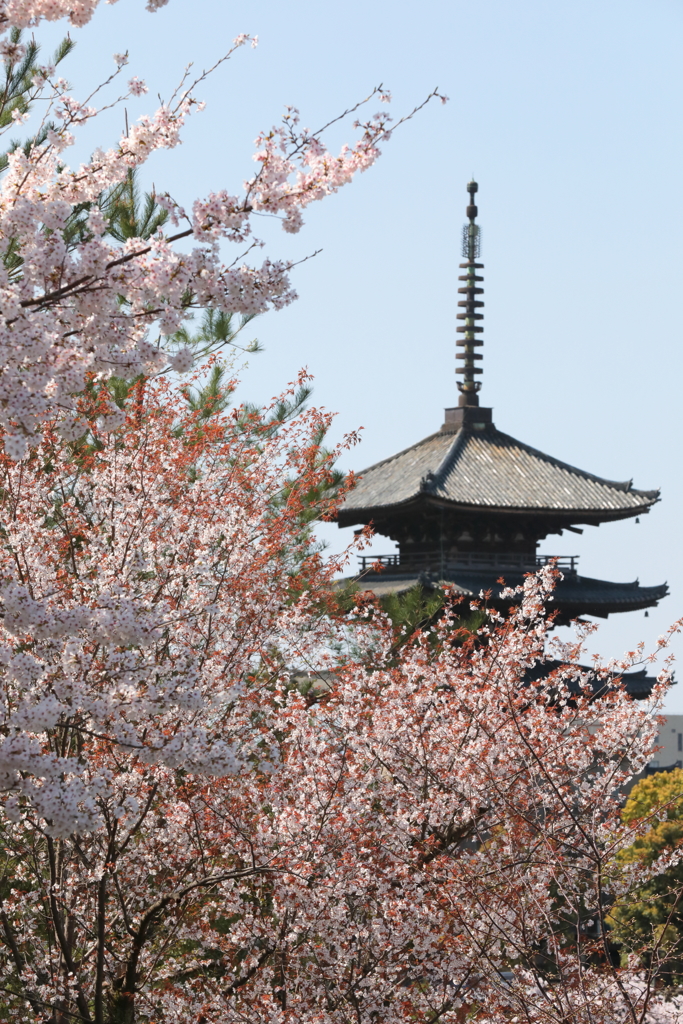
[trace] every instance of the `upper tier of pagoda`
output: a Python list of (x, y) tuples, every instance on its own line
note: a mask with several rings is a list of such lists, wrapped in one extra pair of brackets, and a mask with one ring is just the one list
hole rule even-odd
[(491, 422), (489, 408), (446, 409), (446, 421), (440, 430), (406, 449), (364, 470), (339, 512), (339, 526), (346, 526), (403, 514), (427, 504), (464, 513), (527, 515), (530, 511), (547, 532), (555, 532), (572, 524), (596, 524), (645, 514), (659, 498), (659, 490), (638, 490), (629, 482), (610, 481), (567, 464), (501, 432)]
[[(538, 544), (550, 534), (581, 533), (580, 525), (594, 525), (646, 514), (659, 499), (659, 491), (634, 489), (631, 482), (613, 482), (563, 462), (498, 430), (492, 420), (492, 409), (478, 405), (482, 371), (483, 293), (480, 257), (480, 235), (474, 198), (479, 186), (469, 182), (468, 222), (463, 229), (463, 255), (457, 333), (459, 406), (446, 410), (444, 423), (437, 432), (363, 471), (338, 512), (339, 527), (371, 523), (376, 532), (397, 542), (398, 553), (360, 558), (363, 585), (379, 594), (404, 590), (419, 582), (434, 585), (447, 583), (467, 596), (490, 590), (494, 602), (504, 575), (507, 586), (520, 583), (525, 572), (532, 571), (554, 556), (538, 554)], [(554, 605), (562, 622), (586, 613), (604, 617), (615, 612), (652, 607), (669, 592), (666, 584), (643, 588), (638, 582), (616, 583), (580, 576), (577, 556), (557, 556), (564, 579), (557, 584)], [(383, 571), (372, 567), (379, 561)]]

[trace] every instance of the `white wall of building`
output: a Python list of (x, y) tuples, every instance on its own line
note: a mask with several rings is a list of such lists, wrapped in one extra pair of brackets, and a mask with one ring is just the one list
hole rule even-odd
[(655, 743), (661, 748), (650, 763), (650, 768), (665, 768), (674, 765), (683, 768), (683, 715), (666, 715), (665, 724), (661, 727)]

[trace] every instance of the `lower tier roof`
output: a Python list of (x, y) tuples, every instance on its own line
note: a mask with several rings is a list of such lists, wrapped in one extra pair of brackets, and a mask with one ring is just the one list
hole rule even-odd
[[(647, 669), (641, 669), (619, 675), (613, 674), (605, 678), (600, 678), (595, 675), (593, 667), (580, 665), (576, 666), (589, 679), (593, 695), (597, 698), (607, 695), (613, 691), (616, 679), (621, 682), (630, 696), (640, 700), (650, 698), (657, 677), (647, 674)], [(323, 693), (332, 689), (335, 681), (335, 673), (327, 670), (319, 670), (314, 672), (296, 671), (292, 674), (292, 680), (298, 687), (305, 683), (314, 690)], [(553, 659), (544, 659), (539, 661), (525, 673), (524, 679), (525, 683), (532, 683), (547, 678), (554, 669), (562, 668), (563, 663)], [(569, 684), (569, 691), (578, 695), (581, 691), (578, 682), (572, 680)]]
[[(606, 679), (597, 677), (592, 667), (581, 665), (576, 666), (590, 678), (590, 684), (593, 695), (597, 698), (607, 695), (614, 690), (615, 682), (620, 680), (630, 697), (640, 700), (648, 699), (651, 695), (656, 682), (656, 677), (648, 674), (646, 669), (641, 669), (619, 675), (612, 675)], [(552, 659), (548, 659), (540, 662), (526, 674), (526, 681), (535, 681), (546, 678), (553, 670), (562, 668), (563, 663)], [(574, 682), (569, 685), (570, 691), (579, 694), (580, 690), (579, 684)]]
[[(668, 594), (668, 584), (647, 587), (641, 586), (638, 581), (622, 583), (595, 579), (568, 572), (563, 579), (558, 580), (549, 609), (558, 611), (557, 624), (564, 624), (583, 615), (605, 618), (614, 613), (639, 610), (653, 607)], [(503, 587), (517, 587), (523, 583), (524, 573), (505, 573), (505, 584), (499, 582), (501, 571), (493, 568), (481, 571), (451, 566), (440, 580), (433, 575), (410, 573), (364, 573), (353, 579), (362, 590), (370, 590), (378, 597), (394, 593), (402, 593), (418, 585), (426, 585), (430, 587), (451, 586), (464, 597), (477, 598), (482, 591), (491, 591), (491, 603), (502, 606), (510, 606), (510, 598), (500, 598)]]

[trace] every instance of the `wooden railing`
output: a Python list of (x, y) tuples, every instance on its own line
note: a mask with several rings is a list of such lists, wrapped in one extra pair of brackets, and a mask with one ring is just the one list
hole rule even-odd
[(437, 571), (461, 568), (484, 569), (515, 569), (519, 571), (530, 572), (554, 562), (559, 570), (566, 574), (576, 574), (578, 566), (578, 556), (542, 555), (532, 556), (522, 553), (478, 552), (463, 552), (441, 558), (440, 552), (431, 550), (403, 556), (399, 553), (384, 555), (358, 555), (360, 572), (372, 572), (375, 565), (381, 566), (383, 572)]

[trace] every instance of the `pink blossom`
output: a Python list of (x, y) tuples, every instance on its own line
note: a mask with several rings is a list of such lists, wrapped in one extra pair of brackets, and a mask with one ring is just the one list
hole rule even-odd
[(148, 92), (148, 88), (143, 80), (142, 80), (137, 77), (134, 77), (128, 81), (128, 87), (132, 95), (139, 96)]
[[(296, 299), (288, 262), (269, 257), (260, 264), (248, 261), (248, 254), (222, 262), (223, 243), (252, 241), (247, 253), (263, 244), (252, 237), (253, 216), (274, 215), (288, 234), (301, 231), (307, 206), (335, 193), (375, 163), (389, 134), (389, 118), (378, 114), (358, 126), (361, 137), (335, 154), (328, 151), (320, 134), (300, 128), (298, 111), (288, 106), (281, 124), (259, 135), (255, 157), (258, 171), (241, 188), (222, 189), (194, 201), (190, 215), (168, 196), (156, 196), (159, 205), (169, 210), (168, 231), (159, 231), (152, 240), (130, 239), (122, 245), (106, 234), (106, 225), (96, 208), (102, 197), (158, 151), (178, 146), (187, 116), (204, 107), (184, 80), (171, 102), (135, 120), (111, 149), (97, 149), (79, 166), (67, 166), (64, 153), (76, 140), (77, 132), (98, 117), (98, 107), (73, 95), (66, 80), (45, 66), (34, 77), (34, 89), (46, 91), (45, 123), (49, 126), (44, 141), (27, 152), (20, 147), (11, 152), (0, 185), (0, 251), (12, 244), (21, 263), (11, 279), (0, 279), (0, 425), (13, 439), (6, 450), (25, 456), (21, 436), (31, 447), (50, 416), (71, 413), (73, 372), (134, 377), (144, 371), (159, 328), (163, 339), (179, 330), (188, 314), (187, 295), (193, 295), (193, 306), (249, 315), (282, 308)], [(98, 0), (0, 0), (1, 25), (23, 27), (66, 17), (76, 26), (89, 22)], [(77, 243), (67, 229), (71, 213), (89, 206), (88, 233)], [(131, 95), (142, 96), (148, 87), (136, 76), (128, 82)], [(231, 52), (257, 38), (245, 33), (236, 37)], [(105, 109), (114, 101), (95, 90)], [(127, 61), (127, 53), (113, 56), (119, 68)], [(386, 100), (390, 93), (376, 89), (372, 94)], [(187, 236), (194, 243), (188, 250), (181, 242)], [(15, 109), (14, 120), (24, 122), (25, 116)]]
[(169, 358), (169, 362), (173, 370), (179, 373), (187, 373), (192, 367), (194, 359), (192, 351), (187, 348), (183, 348)]

